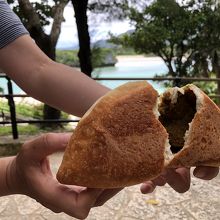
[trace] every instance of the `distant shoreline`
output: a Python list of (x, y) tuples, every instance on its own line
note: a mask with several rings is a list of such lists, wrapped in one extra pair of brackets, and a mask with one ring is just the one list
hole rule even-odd
[[(137, 72), (140, 71), (144, 72), (142, 71), (143, 67), (147, 64), (149, 64), (149, 71), (153, 72), (154, 71), (155, 71), (155, 74), (161, 72), (158, 68), (162, 68), (163, 69), (165, 65), (161, 58), (157, 56), (153, 56), (135, 55), (121, 55), (116, 57), (118, 61), (115, 66), (115, 68), (102, 67), (98, 68), (97, 67), (97, 71), (100, 71), (100, 69), (104, 69), (102, 71), (107, 73), (107, 77), (109, 77), (110, 72), (113, 71), (117, 71), (121, 72), (118, 70), (125, 68), (126, 70), (131, 68), (138, 68)], [(30, 97), (26, 98), (15, 98), (16, 105), (17, 103), (28, 104), (38, 105), (40, 102)], [(16, 86), (12, 89), (14, 89), (14, 94), (23, 94), (17, 86)], [(6, 83), (2, 81), (3, 82), (3, 86), (2, 86), (7, 92), (7, 87)], [(73, 67), (76, 69), (80, 70), (80, 68)], [(123, 70), (122, 72), (118, 74), (124, 74)], [(153, 69), (153, 68), (157, 68), (158, 69), (154, 70)], [(108, 80), (108, 84), (109, 86), (109, 82)], [(159, 66), (163, 65), (162, 66), (162, 67)]]
[(156, 56), (151, 56), (147, 57), (149, 56), (139, 55), (118, 55), (120, 56), (116, 56), (116, 57), (118, 61), (118, 62), (129, 61), (150, 61), (163, 60), (160, 57)]

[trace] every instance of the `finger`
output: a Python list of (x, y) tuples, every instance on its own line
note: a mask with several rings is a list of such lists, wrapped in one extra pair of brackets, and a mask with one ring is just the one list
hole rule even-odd
[(81, 191), (78, 197), (78, 205), (83, 207), (84, 206), (93, 207), (98, 197), (102, 194), (104, 190), (102, 189), (94, 189), (88, 188), (88, 189)]
[(156, 187), (156, 185), (152, 182), (154, 181), (146, 181), (148, 182), (144, 182), (141, 186), (140, 189), (141, 193), (145, 194), (152, 193)]
[(190, 187), (190, 170), (187, 168), (180, 168), (176, 169), (167, 169), (166, 174), (166, 179), (168, 184), (176, 191), (180, 193), (183, 193), (187, 191)]
[(167, 182), (165, 177), (164, 175), (166, 174), (162, 173), (164, 174), (150, 181), (145, 182), (142, 184), (140, 189), (142, 193), (146, 194), (149, 193), (153, 192), (157, 185), (158, 186), (164, 186), (166, 183)]
[(193, 172), (194, 176), (201, 179), (206, 180), (210, 180), (214, 178), (218, 175), (219, 171), (219, 168), (215, 167), (196, 167)]
[(44, 135), (43, 135), (33, 140), (26, 142), (23, 146), (23, 154), (24, 154), (29, 157), (33, 159), (31, 160), (39, 161), (43, 159), (47, 156), (55, 152), (57, 152), (65, 149), (70, 138), (71, 134), (68, 133), (62, 134), (49, 133)]
[(74, 217), (81, 219), (85, 219), (88, 215), (90, 210), (94, 205), (96, 200), (100, 195), (103, 191), (102, 189), (87, 189), (83, 190), (79, 193), (77, 193), (71, 188), (67, 187), (64, 185), (60, 185), (59, 190), (53, 194), (55, 198), (50, 197), (52, 206), (55, 202), (57, 209), (60, 209), (67, 214)]
[(108, 189), (104, 190), (101, 194), (97, 199), (94, 205), (94, 207), (101, 206), (107, 201), (123, 189), (124, 188), (118, 188), (116, 189)]
[(153, 185), (160, 186), (164, 186), (166, 183), (167, 182), (165, 177), (161, 175), (161, 176), (158, 177), (152, 180), (152, 182), (155, 184)]
[(68, 187), (68, 186), (60, 184), (54, 179), (49, 179), (47, 180), (47, 184), (45, 187), (45, 181), (41, 181), (38, 185), (39, 186), (38, 193), (38, 197), (42, 199), (41, 200), (43, 203), (48, 205), (48, 207), (53, 207), (53, 210), (56, 210), (61, 211), (73, 217), (77, 218), (82, 219), (86, 218), (91, 208), (94, 204), (99, 195), (103, 192), (103, 190), (97, 189), (88, 189), (84, 190), (79, 193), (74, 191), (73, 189)]
[[(101, 194), (104, 191), (101, 189), (87, 189), (80, 192), (76, 198), (75, 196), (75, 202), (72, 207), (70, 206), (68, 210), (66, 210), (66, 214), (68, 214), (80, 219), (85, 219), (88, 215), (90, 210), (94, 205), (97, 199)], [(75, 210), (73, 212), (73, 206), (75, 207)], [(71, 203), (71, 200), (70, 201)]]

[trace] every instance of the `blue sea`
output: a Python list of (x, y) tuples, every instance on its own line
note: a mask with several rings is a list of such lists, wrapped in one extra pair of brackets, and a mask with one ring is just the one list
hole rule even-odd
[[(97, 68), (92, 72), (93, 77), (97, 77), (101, 78), (103, 77), (112, 78), (110, 77), (115, 78), (119, 77), (120, 78), (125, 77), (123, 78), (130, 77), (128, 78), (136, 77), (134, 78), (141, 77), (139, 78), (148, 77), (153, 77), (156, 75), (160, 75), (165, 73), (168, 71), (166, 66), (163, 61), (163, 60), (157, 57), (151, 57), (147, 58), (139, 57), (126, 57), (128, 58), (120, 57), (118, 63), (113, 67), (109, 67)], [(113, 80), (107, 81), (101, 80), (100, 83), (112, 89), (128, 81), (125, 80), (119, 80), (117, 81)], [(162, 83), (150, 81), (150, 82), (154, 87), (160, 93), (164, 91), (164, 87)], [(4, 89), (4, 93), (7, 94), (7, 80), (2, 78), (0, 78), (0, 87)], [(24, 94), (24, 93), (14, 82), (13, 84), (13, 90), (14, 94)]]

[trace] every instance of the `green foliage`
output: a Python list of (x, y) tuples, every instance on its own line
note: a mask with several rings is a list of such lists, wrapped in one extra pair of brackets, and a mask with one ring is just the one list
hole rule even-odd
[(7, 102), (0, 100), (0, 112), (2, 110), (8, 112), (9, 112), (9, 107)]
[(91, 48), (92, 60), (92, 64), (94, 68), (105, 66), (111, 66), (115, 64), (116, 60), (115, 55), (116, 57), (115, 51), (113, 49), (105, 48), (101, 48), (97, 46), (93, 46), (92, 50)]
[(102, 61), (105, 55), (103, 52), (103, 50), (99, 47), (94, 46), (91, 51), (92, 57), (91, 61), (92, 61), (93, 68), (100, 67), (102, 65)]
[[(208, 70), (208, 65), (204, 65), (211, 57), (214, 49), (220, 48), (220, 10), (218, 6), (214, 6), (212, 1), (184, 1), (180, 4), (174, 0), (156, 0), (149, 6), (145, 6), (139, 9), (132, 7), (130, 9), (129, 18), (135, 25), (135, 31), (131, 34), (127, 34), (118, 38), (112, 38), (113, 42), (127, 46), (133, 47), (138, 53), (153, 53), (163, 59), (169, 70), (168, 75), (175, 76), (199, 76), (207, 73), (204, 69)], [(196, 64), (197, 68), (193, 69)]]
[(129, 4), (130, 3), (128, 2), (137, 4), (140, 1), (130, 0), (111, 0), (113, 1), (105, 0), (91, 0), (90, 2), (89, 0), (88, 8), (90, 11), (96, 15), (99, 14), (101, 14), (102, 18), (103, 18), (109, 21), (110, 20), (123, 19), (125, 18), (127, 13), (126, 14), (127, 7)]
[[(50, 132), (72, 132), (73, 130), (74, 129), (70, 126), (65, 126), (60, 129), (56, 129), (56, 131), (53, 127), (53, 129), (49, 128), (45, 128), (43, 129), (41, 128), (37, 125), (27, 124), (29, 125), (19, 125), (17, 126), (19, 135), (33, 135), (45, 133)], [(11, 126), (1, 126), (0, 124), (0, 136), (11, 135), (12, 135), (12, 130)]]
[[(33, 117), (31, 118), (41, 119), (43, 117), (42, 113), (43, 108), (43, 104), (32, 106), (33, 105), (23, 104), (16, 104), (16, 113), (25, 117)], [(2, 110), (7, 113), (11, 112), (10, 111), (9, 106), (7, 102), (0, 101), (0, 110)]]
[(43, 105), (35, 105), (34, 107), (30, 105), (24, 104), (17, 104), (16, 107), (16, 112), (21, 115), (28, 117), (38, 118), (39, 119), (43, 117), (43, 112), (42, 114), (43, 110), (42, 112), (43, 108)]
[(56, 53), (56, 58), (57, 62), (62, 63), (73, 67), (77, 67), (81, 66), (79, 64), (78, 51), (74, 50), (73, 51), (71, 50), (57, 50)]
[[(104, 48), (102, 48), (95, 46), (91, 49), (92, 57), (92, 63), (94, 68), (108, 65), (107, 63), (106, 62), (106, 57), (111, 56), (114, 61), (116, 54), (116, 53), (114, 49)], [(76, 50), (72, 51), (66, 50), (57, 50), (56, 52), (57, 56), (56, 58), (57, 62), (58, 62), (74, 67), (79, 67), (78, 51)], [(109, 65), (113, 65), (114, 64), (109, 64)]]
[(137, 52), (133, 49), (135, 48), (130, 47), (126, 47), (122, 46), (120, 47), (116, 47), (118, 48), (114, 51), (116, 55), (137, 55)]
[[(128, 47), (132, 47), (139, 53), (143, 53), (148, 54), (149, 52), (161, 57), (164, 61), (168, 68), (168, 72), (165, 76), (181, 77), (185, 76), (210, 77), (220, 77), (220, 20), (220, 5), (217, 1), (211, 0), (204, 1), (198, 0), (193, 0), (189, 1), (183, 0), (182, 2), (173, 0), (155, 0), (148, 6), (146, 5), (142, 7), (130, 7), (129, 18), (135, 25), (135, 29), (133, 33), (128, 34), (118, 37), (112, 37), (112, 43), (121, 44)], [(220, 88), (218, 87), (216, 82), (194, 82), (197, 85), (209, 95), (212, 95), (220, 92)], [(165, 86), (173, 86), (172, 82), (164, 82)], [(185, 81), (180, 83), (180, 85), (193, 82)]]
[(194, 84), (200, 88), (209, 96), (210, 96), (212, 100), (216, 103), (220, 103), (219, 101), (220, 101), (218, 97), (212, 97), (214, 95), (218, 94), (218, 90), (216, 82), (195, 82)]
[[(42, 119), (43, 117), (43, 104), (36, 105), (22, 104), (16, 104), (16, 114), (21, 116), (31, 118), (38, 119)], [(0, 111), (3, 111), (5, 113), (10, 113), (10, 111), (8, 103), (3, 101), (0, 101)], [(68, 114), (63, 112), (61, 112), (61, 118), (66, 119), (68, 118)]]
[[(39, 133), (39, 128), (35, 125), (26, 125), (24, 126), (18, 125), (18, 131), (19, 135), (25, 134), (26, 135), (32, 135), (38, 133)], [(13, 134), (12, 133), (12, 129), (11, 126), (0, 126), (0, 136), (9, 135)]]
[(195, 82), (194, 84), (198, 86), (200, 88), (208, 95), (212, 95), (216, 94), (217, 90), (217, 84), (214, 82)]
[[(51, 18), (53, 18), (53, 8), (54, 4), (55, 4), (56, 4), (57, 0), (55, 0), (53, 5), (49, 4), (49, 3), (53, 2), (53, 1), (43, 0), (39, 1), (41, 2), (37, 1), (31, 2), (31, 4), (35, 10), (38, 15), (40, 19), (41, 26), (45, 26), (50, 24), (51, 22)], [(8, 0), (6, 1), (10, 4), (13, 4), (13, 11), (18, 15), (25, 26), (28, 26), (28, 20), (26, 19), (25, 18), (24, 14), (25, 12), (21, 10), (21, 8), (17, 5), (17, 1), (13, 0)]]
[(3, 88), (0, 87), (0, 93), (3, 93), (4, 92)]

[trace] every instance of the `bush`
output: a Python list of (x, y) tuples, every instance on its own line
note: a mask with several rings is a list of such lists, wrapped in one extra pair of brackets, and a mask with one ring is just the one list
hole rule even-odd
[[(93, 46), (93, 47), (91, 50), (92, 55), (91, 60), (93, 67), (93, 68), (107, 66), (113, 66), (117, 61), (115, 57), (116, 55), (116, 53), (114, 49), (106, 48), (102, 48), (97, 46)], [(78, 51), (74, 50), (75, 51), (63, 50), (57, 50), (56, 53), (56, 58), (57, 62), (65, 64), (69, 66), (75, 67), (79, 67), (80, 66), (78, 56)]]
[(92, 62), (93, 68), (109, 66), (114, 66), (117, 61), (116, 56), (116, 54), (114, 50), (109, 48), (102, 48), (95, 46), (92, 49)]
[(77, 53), (79, 52), (75, 50), (57, 50), (56, 53), (56, 61), (60, 63), (66, 64), (66, 65), (74, 67), (78, 67), (80, 66), (78, 57)]

